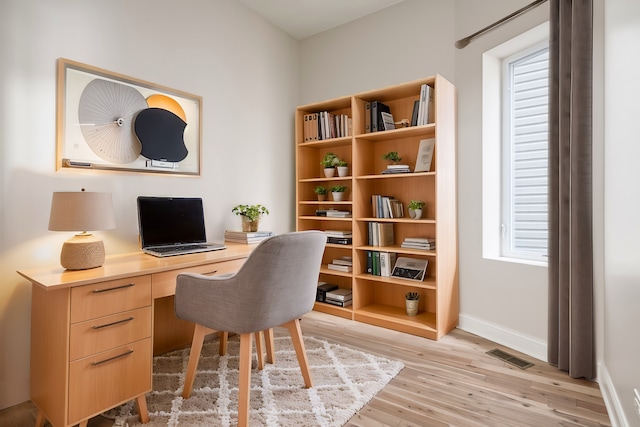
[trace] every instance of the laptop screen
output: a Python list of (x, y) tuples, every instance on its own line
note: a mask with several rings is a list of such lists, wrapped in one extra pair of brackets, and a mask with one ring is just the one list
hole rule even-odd
[(202, 198), (155, 197), (139, 196), (137, 200), (139, 227), (142, 247), (159, 246), (190, 243), (206, 243), (206, 237)]

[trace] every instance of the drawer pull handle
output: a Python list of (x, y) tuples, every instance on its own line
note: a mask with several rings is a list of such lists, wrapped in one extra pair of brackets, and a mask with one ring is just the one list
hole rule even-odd
[(124, 353), (100, 361), (94, 362), (91, 363), (92, 366), (97, 366), (114, 360), (120, 358), (127, 356), (133, 353), (135, 351), (133, 350), (129, 350)]
[(130, 283), (128, 284), (111, 288), (99, 289), (94, 290), (91, 292), (95, 293), (99, 293), (122, 289), (135, 286), (135, 283)]
[(134, 320), (134, 317), (130, 317), (128, 318), (116, 321), (107, 324), (99, 325), (95, 325), (91, 327), (96, 330), (99, 329), (111, 326), (128, 322)]

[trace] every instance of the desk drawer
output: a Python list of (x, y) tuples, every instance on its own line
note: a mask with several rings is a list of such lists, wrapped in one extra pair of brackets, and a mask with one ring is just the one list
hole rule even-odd
[(89, 357), (75, 361), (70, 364), (69, 383), (69, 424), (76, 424), (80, 421), (138, 396), (151, 390), (151, 338), (143, 340)]
[(151, 305), (151, 275), (145, 275), (82, 286), (74, 287), (71, 291), (71, 324), (114, 314)]
[(179, 273), (194, 273), (206, 275), (214, 275), (237, 272), (247, 259), (245, 258), (203, 265), (199, 266), (173, 270), (160, 273), (153, 273), (153, 299), (175, 295), (176, 278)]
[(70, 327), (70, 357), (71, 361), (146, 338), (151, 337), (151, 322), (152, 318), (151, 307), (138, 309), (74, 324)]

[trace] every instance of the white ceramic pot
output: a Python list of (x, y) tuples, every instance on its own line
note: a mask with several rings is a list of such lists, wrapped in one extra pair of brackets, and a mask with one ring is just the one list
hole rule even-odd
[(333, 201), (342, 201), (344, 193), (345, 192), (332, 192)]
[(349, 170), (348, 166), (338, 166), (337, 168), (339, 177), (344, 177), (348, 175), (348, 172)]
[(334, 176), (335, 174), (335, 168), (331, 167), (333, 168), (324, 168), (324, 171), (325, 177), (329, 178)]
[(420, 219), (422, 215), (422, 209), (409, 209), (409, 214), (412, 219)]

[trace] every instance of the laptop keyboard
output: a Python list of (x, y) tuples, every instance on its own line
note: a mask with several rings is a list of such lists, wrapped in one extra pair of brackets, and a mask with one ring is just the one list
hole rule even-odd
[(206, 249), (208, 247), (204, 245), (192, 244), (194, 245), (188, 245), (173, 247), (159, 247), (152, 249), (156, 252), (161, 253), (167, 253), (179, 251), (182, 252), (182, 251), (186, 251), (202, 249)]

